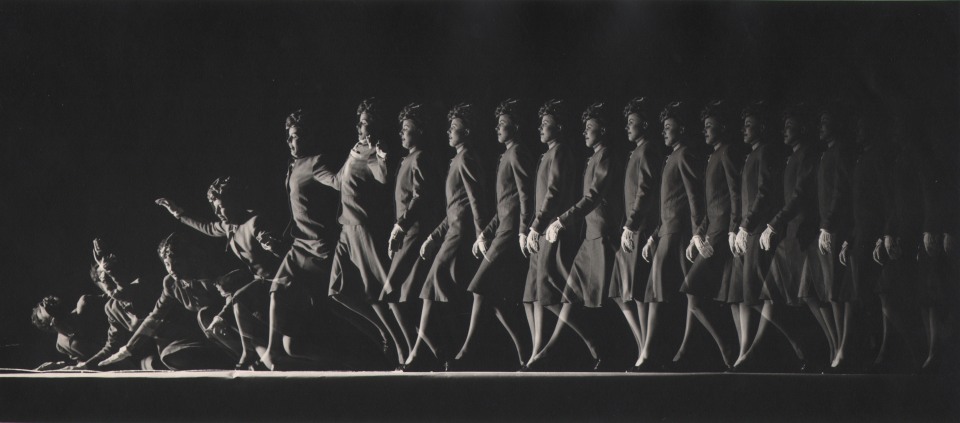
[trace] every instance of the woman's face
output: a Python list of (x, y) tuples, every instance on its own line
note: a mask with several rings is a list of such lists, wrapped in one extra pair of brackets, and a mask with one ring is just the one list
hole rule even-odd
[(796, 119), (791, 117), (786, 119), (785, 118), (783, 132), (784, 142), (787, 146), (794, 147), (800, 143), (802, 134), (802, 129), (799, 123)]
[(288, 135), (287, 139), (287, 143), (290, 150), (291, 156), (298, 157), (302, 146), (301, 145), (299, 134), (299, 128), (296, 126), (292, 126), (287, 129)]
[(225, 224), (239, 224), (239, 221), (242, 215), (242, 210), (230, 201), (226, 202), (219, 198), (211, 201), (210, 203), (218, 219)]
[(627, 123), (625, 128), (629, 141), (634, 143), (638, 142), (643, 138), (643, 134), (645, 130), (644, 126), (644, 122), (639, 115), (635, 113), (630, 113), (627, 118)]
[(409, 119), (402, 120), (400, 134), (403, 148), (409, 150), (419, 145), (419, 138), (421, 134), (421, 130), (413, 120)]
[(499, 143), (504, 143), (515, 140), (516, 136), (517, 128), (512, 119), (509, 115), (503, 114), (498, 117), (498, 123), (495, 129), (496, 129)]
[(834, 129), (832, 121), (832, 117), (828, 113), (823, 113), (820, 117), (819, 137), (823, 141), (829, 141), (834, 135)]
[(358, 142), (365, 145), (370, 144), (372, 136), (372, 116), (366, 112), (362, 112), (358, 118), (358, 122), (356, 126), (358, 135)]
[(461, 118), (455, 118), (450, 121), (449, 128), (447, 132), (450, 147), (458, 147), (467, 142), (467, 138), (469, 135), (469, 129), (465, 125)]
[(759, 142), (763, 133), (764, 127), (758, 118), (753, 116), (749, 116), (744, 119), (744, 123), (742, 131), (744, 142), (751, 145)]
[(563, 129), (552, 115), (544, 115), (541, 119), (541, 123), (539, 127), (540, 139), (542, 143), (546, 143), (558, 140)]
[(583, 134), (587, 148), (593, 148), (601, 143), (605, 130), (597, 119), (589, 119), (585, 124)]
[(681, 137), (684, 131), (683, 127), (673, 118), (668, 118), (663, 123), (663, 129), (662, 133), (664, 138), (665, 145), (672, 148), (676, 146), (680, 143)]
[(703, 123), (704, 125), (703, 134), (707, 145), (714, 146), (721, 142), (722, 126), (717, 118), (711, 116), (704, 119)]

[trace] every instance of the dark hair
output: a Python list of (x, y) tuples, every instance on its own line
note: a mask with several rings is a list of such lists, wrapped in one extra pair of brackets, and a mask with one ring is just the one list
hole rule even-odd
[(47, 296), (40, 301), (32, 310), (31, 315), (31, 320), (34, 326), (42, 330), (50, 332), (56, 332), (52, 327), (49, 319), (40, 317), (39, 312), (43, 310), (52, 318), (62, 318), (71, 312), (68, 306), (61, 301), (59, 297), (55, 296)]
[(602, 126), (606, 126), (609, 121), (607, 111), (603, 102), (595, 102), (587, 107), (581, 116), (582, 123), (586, 123), (588, 120), (593, 119), (597, 120)]
[(636, 97), (627, 103), (623, 110), (623, 114), (624, 118), (628, 118), (630, 114), (634, 114), (638, 115), (642, 122), (648, 125), (651, 123), (651, 110), (650, 101), (643, 97)]
[(467, 103), (460, 103), (451, 108), (447, 115), (448, 122), (459, 118), (467, 128), (472, 128), (475, 120), (475, 113), (471, 104)]
[(538, 111), (538, 117), (542, 118), (547, 115), (551, 115), (559, 122), (565, 122), (569, 115), (569, 111), (565, 101), (558, 99), (552, 99), (545, 102)]
[(704, 121), (709, 118), (713, 118), (718, 120), (725, 125), (729, 123), (732, 119), (731, 107), (727, 101), (723, 100), (714, 100), (707, 103), (702, 110), (700, 114), (700, 120)]
[(244, 197), (244, 188), (235, 178), (229, 176), (218, 178), (212, 182), (207, 191), (207, 200), (212, 203), (215, 199), (235, 204), (240, 204)]
[(424, 129), (427, 123), (427, 117), (422, 104), (414, 102), (403, 107), (399, 113), (398, 120), (401, 125), (404, 120), (412, 120), (416, 125), (422, 129)]
[(184, 236), (179, 233), (175, 232), (167, 236), (159, 243), (157, 252), (160, 258), (163, 259), (169, 256), (173, 255), (187, 258), (192, 261), (202, 261), (203, 251)]
[(689, 112), (686, 103), (679, 101), (674, 101), (665, 106), (659, 117), (660, 122), (662, 123), (669, 119), (674, 119), (680, 126), (687, 127), (690, 121)]
[(765, 123), (769, 120), (769, 113), (767, 103), (763, 101), (754, 101), (746, 106), (742, 111), (740, 118), (744, 120), (749, 117), (753, 117), (758, 119)]
[(783, 121), (790, 119), (794, 119), (803, 127), (811, 128), (815, 126), (815, 115), (812, 107), (805, 103), (800, 102), (789, 106), (784, 109), (781, 115)]
[(357, 109), (357, 117), (364, 113), (371, 115), (377, 118), (381, 117), (381, 102), (374, 97), (372, 97), (362, 100)]
[(851, 136), (855, 128), (853, 116), (848, 105), (842, 100), (836, 99), (828, 102), (821, 107), (816, 118), (820, 118), (824, 115), (829, 115), (831, 119), (832, 131), (842, 138)]
[(519, 126), (522, 121), (522, 117), (519, 110), (521, 104), (519, 100), (514, 98), (510, 98), (499, 103), (494, 113), (494, 117), (498, 119), (502, 115), (506, 115), (510, 117), (515, 126)]

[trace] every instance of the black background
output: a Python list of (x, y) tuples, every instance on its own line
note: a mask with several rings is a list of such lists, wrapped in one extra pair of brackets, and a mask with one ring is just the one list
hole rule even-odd
[(369, 95), (386, 100), (391, 119), (403, 104), (416, 99), (440, 112), (459, 101), (473, 101), (482, 113), (481, 144), (492, 144), (495, 103), (512, 95), (526, 100), (531, 120), (539, 104), (552, 97), (567, 98), (578, 111), (598, 98), (618, 109), (633, 96), (646, 95), (661, 104), (680, 98), (698, 105), (711, 98), (767, 99), (775, 104), (845, 97), (870, 100), (908, 119), (907, 136), (935, 141), (941, 159), (955, 164), (958, 114), (958, 4), (690, 3), (501, 2), (483, 3), (388, 2), (292, 3), (225, 2), (203, 3), (169, 2), (4, 2), (0, 4), (0, 210), (2, 245), (0, 257), (0, 367), (32, 366), (51, 354), (53, 338), (30, 327), (29, 310), (43, 296), (54, 292), (68, 298), (96, 290), (87, 276), (91, 238), (101, 236), (111, 241), (146, 274), (163, 272), (154, 252), (157, 242), (179, 225), (151, 200), (166, 195), (191, 210), (206, 212), (205, 189), (216, 176), (239, 175), (256, 191), (264, 208), (283, 216), (285, 196), (283, 181), (287, 156), (283, 119), (291, 110), (307, 105), (323, 110), (326, 140), (344, 148), (354, 143), (355, 105)]

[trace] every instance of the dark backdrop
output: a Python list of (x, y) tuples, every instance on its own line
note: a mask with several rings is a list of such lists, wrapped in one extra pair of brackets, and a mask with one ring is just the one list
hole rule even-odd
[(147, 273), (162, 274), (154, 249), (159, 239), (179, 226), (151, 200), (166, 195), (189, 209), (209, 213), (204, 190), (213, 178), (229, 174), (243, 176), (268, 210), (283, 216), (285, 195), (282, 185), (287, 157), (283, 119), (292, 109), (308, 104), (324, 111), (327, 141), (347, 148), (354, 140), (355, 105), (367, 95), (387, 99), (390, 117), (407, 101), (422, 100), (441, 112), (458, 101), (474, 101), (485, 118), (480, 136), (484, 145), (493, 140), (493, 106), (510, 95), (527, 99), (531, 120), (540, 102), (552, 97), (568, 98), (579, 111), (595, 98), (609, 102), (617, 111), (631, 97), (644, 94), (661, 103), (680, 98), (700, 104), (708, 98), (767, 99), (775, 104), (846, 97), (871, 100), (910, 119), (908, 136), (936, 140), (942, 159), (954, 164), (958, 99), (958, 12), (956, 4), (842, 4), (511, 2), (474, 3), (394, 2), (291, 3), (225, 2), (204, 3), (168, 2), (0, 2), (0, 212), (3, 242), (0, 257), (0, 366), (30, 366), (51, 353), (53, 340), (29, 326), (29, 309), (46, 294), (56, 293), (70, 299), (95, 289), (86, 276), (91, 238), (102, 235)]

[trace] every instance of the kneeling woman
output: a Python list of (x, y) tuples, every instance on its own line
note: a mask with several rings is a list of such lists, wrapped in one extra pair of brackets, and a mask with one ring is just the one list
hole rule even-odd
[[(130, 357), (133, 351), (154, 336), (173, 338), (161, 352), (161, 360), (168, 368), (176, 370), (207, 369), (222, 369), (233, 368), (232, 360), (239, 357), (242, 348), (238, 339), (232, 334), (217, 327), (212, 330), (206, 330), (212, 322), (213, 314), (221, 310), (225, 302), (214, 286), (212, 273), (206, 264), (199, 249), (175, 233), (162, 240), (158, 248), (158, 254), (163, 261), (168, 274), (163, 283), (163, 290), (154, 308), (130, 339), (119, 351), (100, 363), (101, 367)], [(175, 316), (184, 315), (184, 311), (195, 314), (200, 325), (174, 324)], [(174, 335), (170, 329), (177, 329)]]

